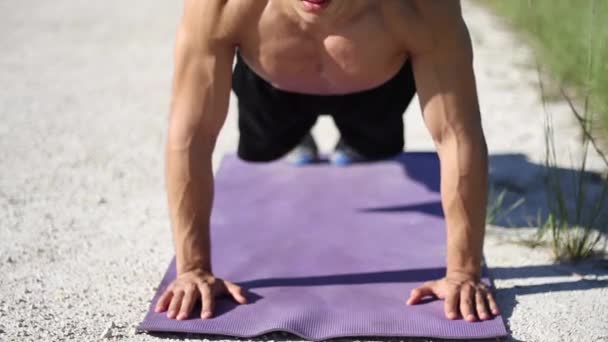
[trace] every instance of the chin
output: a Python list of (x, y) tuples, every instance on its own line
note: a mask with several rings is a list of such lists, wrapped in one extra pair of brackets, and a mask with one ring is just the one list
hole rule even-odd
[(326, 9), (330, 4), (333, 0), (298, 0), (305, 11), (312, 13), (319, 13)]

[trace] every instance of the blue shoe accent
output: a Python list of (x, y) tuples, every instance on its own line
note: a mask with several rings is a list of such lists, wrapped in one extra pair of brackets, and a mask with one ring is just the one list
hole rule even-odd
[(330, 158), (332, 164), (339, 167), (345, 167), (353, 164), (362, 162), (366, 161), (366, 158), (355, 150), (355, 149), (348, 145), (346, 143), (342, 138), (340, 138)]
[(309, 132), (303, 139), (298, 146), (295, 147), (292, 151), (288, 153), (286, 159), (289, 164), (296, 167), (308, 165), (318, 162), (318, 149), (315, 140)]
[(291, 165), (296, 166), (303, 166), (313, 164), (315, 161), (314, 155), (313, 157), (312, 155), (305, 153), (296, 156), (292, 156), (289, 161)]
[(345, 153), (341, 151), (336, 151), (331, 157), (331, 161), (333, 165), (343, 167), (353, 164), (354, 161)]

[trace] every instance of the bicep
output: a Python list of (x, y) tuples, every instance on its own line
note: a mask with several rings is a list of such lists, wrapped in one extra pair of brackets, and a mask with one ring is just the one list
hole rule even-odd
[(473, 67), (473, 57), (471, 43), (466, 26), (461, 19), (455, 21), (449, 31), (439, 37), (437, 32), (433, 48), (425, 52), (412, 56), (413, 67), (420, 103), (423, 112), (424, 120), (434, 140), (438, 144), (463, 132), (476, 132), (481, 133), (481, 126), (478, 102)]
[(212, 15), (207, 8), (196, 8), (200, 11), (198, 17), (193, 17), (192, 11), (188, 13), (187, 9), (179, 29), (175, 49), (175, 63), (170, 128), (176, 140), (182, 144), (189, 144), (195, 138), (199, 137), (213, 142), (221, 129), (227, 113), (231, 85), (232, 63), (234, 55), (234, 47), (227, 40), (217, 36), (208, 22), (206, 26), (200, 23), (208, 20), (202, 17)]

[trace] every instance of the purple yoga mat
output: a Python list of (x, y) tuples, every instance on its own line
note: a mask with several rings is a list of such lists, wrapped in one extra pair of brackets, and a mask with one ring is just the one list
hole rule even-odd
[(215, 318), (199, 320), (200, 305), (187, 321), (168, 320), (164, 314), (152, 312), (158, 297), (175, 276), (175, 266), (172, 262), (153, 299), (149, 311), (138, 329), (151, 332), (182, 332), (251, 337), (274, 331), (285, 331), (313, 340), (353, 336), (422, 337), (460, 339), (492, 338), (507, 335), (502, 319), (497, 317), (490, 321), (469, 323), (462, 320), (450, 321), (444, 317), (443, 302), (437, 300), (414, 306), (406, 306), (405, 301), (413, 288), (423, 282), (441, 277), (445, 271), (445, 229), (439, 194), (439, 167), (436, 155), (431, 153), (407, 153), (390, 160), (341, 168), (323, 164), (294, 168), (282, 162), (264, 164), (246, 163), (231, 155), (224, 159), (216, 177), (216, 189), (211, 229), (213, 266), (215, 275), (235, 282), (247, 289), (251, 304), (237, 305), (227, 298), (217, 299)]

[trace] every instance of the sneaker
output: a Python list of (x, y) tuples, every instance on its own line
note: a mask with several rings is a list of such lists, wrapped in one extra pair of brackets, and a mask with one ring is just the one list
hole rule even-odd
[(347, 166), (356, 163), (361, 162), (366, 160), (366, 158), (351, 147), (346, 144), (342, 138), (340, 138), (330, 158), (331, 164), (338, 166)]
[(294, 166), (302, 166), (311, 164), (317, 162), (319, 159), (318, 152), (318, 148), (314, 139), (309, 132), (298, 145), (291, 151), (287, 154), (286, 158), (289, 163)]

